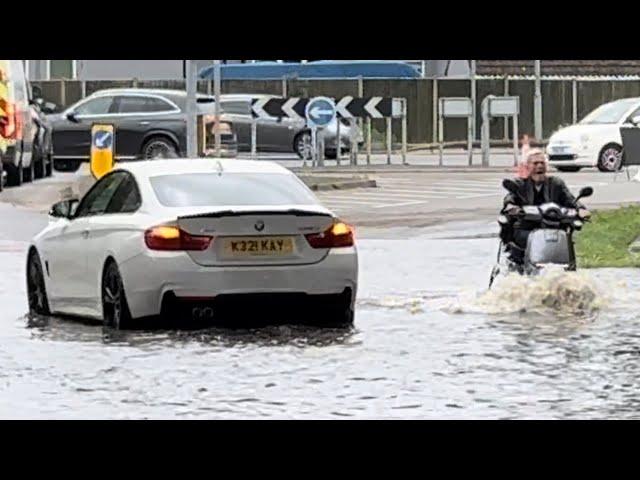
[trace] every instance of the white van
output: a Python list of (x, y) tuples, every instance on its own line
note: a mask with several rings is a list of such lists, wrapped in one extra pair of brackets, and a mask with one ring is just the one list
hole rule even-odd
[(3, 140), (4, 148), (0, 150), (3, 169), (6, 173), (8, 185), (13, 186), (21, 185), (23, 181), (31, 181), (33, 176), (32, 161), (33, 140), (35, 133), (35, 127), (31, 117), (29, 85), (25, 75), (23, 63), (21, 60), (0, 60), (0, 79), (6, 88), (0, 88), (2, 108), (0, 112), (0, 136)]

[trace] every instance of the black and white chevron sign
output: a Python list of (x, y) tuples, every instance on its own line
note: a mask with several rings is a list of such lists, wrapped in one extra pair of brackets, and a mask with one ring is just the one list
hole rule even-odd
[[(370, 97), (356, 98), (348, 96), (336, 101), (337, 116), (346, 119), (355, 118), (377, 118), (396, 117), (400, 116), (399, 99), (388, 97)], [(297, 120), (305, 120), (305, 109), (309, 99), (305, 98), (293, 97), (289, 98), (275, 98), (253, 99), (251, 107), (253, 118), (259, 118), (286, 117)]]
[(338, 115), (343, 118), (382, 118), (394, 116), (393, 107), (393, 99), (388, 97), (373, 97), (355, 98), (348, 96), (339, 100), (336, 105)]
[(253, 99), (251, 107), (253, 118), (287, 117), (296, 120), (305, 120), (305, 109), (309, 99), (292, 97), (293, 98), (275, 98)]

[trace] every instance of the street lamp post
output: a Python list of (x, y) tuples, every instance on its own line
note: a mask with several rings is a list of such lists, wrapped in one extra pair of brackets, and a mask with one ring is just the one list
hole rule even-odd
[(195, 70), (195, 62), (191, 60), (186, 60), (186, 83), (187, 99), (186, 103), (187, 143), (187, 155), (189, 158), (193, 158), (197, 157), (197, 133), (196, 104), (197, 80)]
[(220, 124), (220, 107), (221, 85), (221, 60), (215, 60), (214, 67), (214, 85), (215, 107), (215, 145), (216, 157), (220, 157), (221, 153), (221, 138), (219, 126)]

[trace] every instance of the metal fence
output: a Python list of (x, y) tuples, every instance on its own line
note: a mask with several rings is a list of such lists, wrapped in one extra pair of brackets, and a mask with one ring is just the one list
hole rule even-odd
[[(289, 79), (275, 80), (231, 80), (222, 82), (222, 93), (264, 93), (288, 96), (328, 96), (338, 98), (348, 95), (369, 97), (374, 96), (406, 98), (408, 106), (407, 119), (407, 142), (414, 146), (435, 146), (438, 140), (437, 124), (438, 114), (437, 109), (439, 97), (472, 97), (472, 86), (475, 82), (475, 141), (479, 140), (480, 128), (480, 104), (488, 94), (520, 96), (519, 133), (534, 133), (534, 101), (535, 79), (531, 77), (499, 77), (495, 76), (464, 79), (338, 79), (304, 80)], [(542, 106), (543, 140), (561, 126), (572, 124), (603, 103), (621, 98), (640, 96), (640, 77), (543, 77), (541, 82)], [(62, 109), (100, 89), (126, 87), (185, 89), (184, 80), (171, 80), (139, 81), (134, 79), (118, 81), (91, 81), (69, 80), (34, 81), (33, 85), (40, 87), (46, 100), (58, 104)], [(450, 119), (447, 124), (444, 141), (465, 143), (467, 136), (466, 119)], [(503, 118), (496, 118), (490, 126), (491, 139), (509, 141), (512, 135), (511, 128)], [(384, 142), (386, 125), (384, 120), (372, 120), (373, 141)], [(393, 143), (400, 143), (401, 121), (393, 119)], [(213, 86), (211, 81), (200, 81), (197, 88), (201, 93), (212, 93)]]

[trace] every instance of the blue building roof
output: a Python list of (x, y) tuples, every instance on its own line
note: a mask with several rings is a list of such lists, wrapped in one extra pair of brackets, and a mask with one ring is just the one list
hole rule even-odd
[[(417, 69), (407, 63), (395, 61), (343, 61), (326, 60), (303, 63), (293, 63), (261, 62), (249, 64), (221, 64), (221, 80), (257, 79), (269, 79), (296, 78), (300, 79), (323, 78), (419, 78), (420, 74)], [(214, 67), (210, 66), (203, 69), (199, 72), (200, 79), (213, 79)]]

